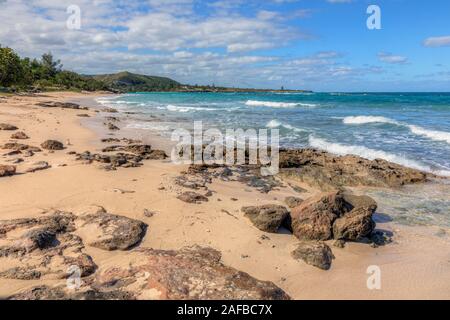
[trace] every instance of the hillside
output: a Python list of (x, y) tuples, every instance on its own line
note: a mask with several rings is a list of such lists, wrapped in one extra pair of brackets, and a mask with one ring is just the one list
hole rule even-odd
[(105, 84), (110, 90), (120, 92), (136, 92), (159, 91), (171, 91), (175, 90), (181, 86), (180, 83), (168, 78), (162, 77), (141, 75), (128, 72), (121, 72), (116, 74), (112, 74), (98, 75), (92, 76), (95, 80), (99, 81)]

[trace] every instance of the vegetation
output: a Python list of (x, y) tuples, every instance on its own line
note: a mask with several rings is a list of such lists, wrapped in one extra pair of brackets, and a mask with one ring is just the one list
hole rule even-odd
[(92, 76), (92, 78), (105, 84), (110, 90), (118, 92), (138, 92), (161, 91), (176, 91), (181, 85), (177, 82), (171, 79), (163, 77), (150, 76), (135, 74), (128, 72), (119, 72), (121, 73), (114, 74), (100, 75)]

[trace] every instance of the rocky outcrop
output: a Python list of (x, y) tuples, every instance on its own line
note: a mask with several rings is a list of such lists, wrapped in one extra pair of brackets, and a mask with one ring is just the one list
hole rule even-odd
[(110, 251), (115, 250), (126, 250), (139, 243), (145, 235), (147, 225), (141, 221), (132, 219), (122, 216), (110, 214), (103, 211), (97, 213), (84, 216), (80, 218), (83, 222), (82, 226), (77, 230), (81, 233), (85, 234), (84, 239), (91, 246)]
[(114, 124), (110, 122), (105, 124), (109, 130), (113, 131), (117, 131), (121, 129), (120, 128)]
[(98, 274), (94, 279), (76, 292), (69, 292), (63, 287), (54, 288), (39, 286), (10, 297), (10, 299), (143, 299), (168, 300), (286, 300), (290, 298), (286, 293), (271, 282), (257, 280), (246, 273), (237, 270), (221, 263), (221, 253), (213, 249), (195, 246), (183, 248), (179, 250), (165, 250), (139, 249), (132, 253), (137, 258), (128, 268), (114, 267)]
[(20, 139), (24, 140), (25, 139), (29, 139), (29, 138), (24, 132), (20, 131), (18, 132), (17, 132), (11, 135), (11, 139)]
[(0, 130), (11, 131), (17, 130), (19, 129), (15, 126), (10, 124), (3, 123), (0, 123)]
[(430, 174), (389, 162), (381, 159), (369, 160), (354, 155), (338, 156), (323, 151), (319, 151), (312, 149), (299, 149), (297, 150), (280, 150), (280, 166), (282, 175), (297, 179), (312, 186), (320, 188), (325, 191), (329, 191), (338, 189), (344, 186), (363, 186), (386, 187), (398, 187), (407, 184), (425, 182)]
[[(69, 277), (68, 268), (76, 265), (80, 270), (82, 277), (90, 275), (95, 272), (97, 267), (90, 256), (84, 253), (84, 245), (82, 239), (74, 234), (76, 216), (70, 213), (58, 211), (52, 214), (35, 218), (29, 218), (0, 221), (0, 237), (2, 241), (0, 248), (0, 278), (27, 280), (38, 279), (63, 279)], [(4, 263), (4, 258), (9, 263)]]
[(15, 166), (7, 165), (0, 165), (0, 177), (11, 176), (15, 174), (16, 172), (16, 168)]
[(291, 254), (294, 259), (301, 259), (306, 263), (310, 265), (314, 266), (323, 270), (329, 270), (331, 266), (334, 256), (329, 246), (322, 242), (308, 241), (302, 241), (298, 246)]
[(376, 202), (369, 197), (344, 194), (340, 192), (332, 192), (318, 195), (305, 200), (302, 204), (292, 210), (291, 215), (292, 220), (291, 224), (294, 235), (298, 238), (304, 240), (328, 240), (332, 239), (353, 240), (359, 240), (370, 235), (375, 227), (375, 223), (372, 218), (377, 206)]
[(244, 207), (241, 209), (244, 213), (246, 217), (248, 217), (255, 227), (265, 232), (276, 233), (285, 220), (288, 216), (289, 212), (284, 206), (276, 205), (264, 205), (258, 206)]
[(180, 200), (184, 202), (190, 203), (199, 204), (202, 202), (208, 202), (208, 198), (205, 196), (195, 192), (189, 191), (185, 192), (176, 197)]
[(58, 108), (67, 109), (84, 110), (88, 110), (88, 108), (86, 107), (82, 107), (78, 104), (74, 103), (62, 102), (42, 102), (36, 104), (37, 106), (47, 108)]
[(63, 143), (56, 140), (48, 140), (44, 142), (41, 145), (42, 148), (48, 150), (63, 150), (64, 148), (64, 147)]

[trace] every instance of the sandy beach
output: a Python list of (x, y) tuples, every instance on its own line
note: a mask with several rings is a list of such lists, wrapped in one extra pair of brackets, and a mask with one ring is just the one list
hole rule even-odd
[[(102, 148), (123, 143), (104, 143), (100, 139), (113, 138), (137, 139), (170, 155), (171, 144), (156, 135), (134, 130), (110, 130), (102, 124), (112, 122), (120, 128), (128, 115), (103, 111), (93, 100), (101, 94), (55, 92), (24, 96), (17, 95), (0, 97), (0, 123), (12, 124), (30, 138), (19, 141), (10, 137), (15, 131), (0, 130), (0, 145), (16, 142), (38, 147), (46, 140), (57, 140), (64, 144), (64, 150), (43, 150), (26, 157), (21, 154), (5, 155), (11, 150), (1, 150), (0, 165), (16, 165), (16, 175), (0, 177), (0, 220), (41, 217), (58, 210), (81, 216), (101, 206), (109, 213), (141, 221), (147, 225), (146, 232), (139, 244), (127, 250), (106, 250), (86, 245), (83, 252), (91, 257), (97, 266), (95, 276), (113, 267), (125, 267), (145, 259), (139, 251), (143, 248), (162, 250), (178, 250), (183, 247), (196, 245), (213, 248), (221, 253), (221, 263), (263, 281), (271, 281), (293, 299), (448, 299), (450, 295), (450, 229), (431, 226), (408, 226), (375, 217), (377, 228), (391, 234), (392, 242), (383, 246), (373, 247), (365, 243), (347, 242), (344, 248), (336, 248), (331, 241), (327, 241), (335, 257), (330, 270), (324, 271), (292, 258), (291, 253), (300, 241), (287, 230), (282, 228), (276, 233), (266, 233), (256, 228), (240, 209), (244, 206), (254, 206), (268, 204), (285, 205), (284, 199), (290, 196), (305, 199), (321, 191), (304, 183), (284, 178), (283, 185), (267, 193), (263, 193), (240, 182), (213, 178), (207, 189), (212, 192), (206, 203), (186, 203), (177, 198), (181, 193), (189, 190), (174, 182), (187, 169), (188, 165), (175, 165), (169, 160), (143, 160), (141, 166), (106, 171), (100, 163), (77, 160), (77, 155), (86, 151), (101, 153)], [(36, 279), (15, 279), (0, 276), (0, 298), (6, 298), (37, 286), (46, 285), (52, 287), (66, 284), (66, 278), (43, 277)], [(381, 288), (372, 290), (367, 287), (369, 266), (378, 266), (381, 271)], [(75, 102), (89, 109), (45, 108), (36, 104), (49, 101)], [(0, 273), (17, 265), (12, 257), (0, 257)], [(52, 167), (32, 172), (26, 172), (42, 160)], [(74, 233), (83, 238), (91, 231), (81, 228)], [(136, 297), (142, 299), (159, 297), (146, 292)], [(115, 122), (106, 117), (117, 117), (123, 119)], [(305, 189), (302, 193), (297, 192), (295, 186)], [(23, 265), (31, 262), (22, 260)]]

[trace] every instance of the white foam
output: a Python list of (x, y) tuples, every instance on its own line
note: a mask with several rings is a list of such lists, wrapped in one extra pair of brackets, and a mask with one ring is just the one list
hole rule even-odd
[(346, 155), (350, 154), (359, 156), (367, 159), (372, 160), (379, 158), (408, 167), (423, 171), (432, 172), (434, 171), (431, 168), (418, 162), (393, 154), (385, 152), (385, 151), (370, 149), (363, 146), (348, 145), (344, 145), (336, 143), (332, 143), (322, 139), (310, 135), (309, 139), (309, 143), (311, 147), (324, 150), (331, 153), (339, 155)]
[(248, 100), (245, 104), (248, 106), (253, 106), (255, 107), (260, 106), (264, 107), (281, 108), (291, 108), (299, 106), (308, 107), (316, 107), (316, 104), (301, 103), (297, 102), (296, 103), (284, 102), (264, 101), (252, 100)]
[(306, 131), (306, 130), (292, 126), (292, 125), (280, 122), (280, 121), (274, 119), (274, 120), (269, 121), (266, 125), (266, 127), (271, 128), (276, 128), (283, 127), (289, 130), (292, 130), (298, 132), (302, 132)]
[(358, 124), (377, 123), (384, 123), (399, 124), (398, 122), (392, 119), (380, 116), (351, 116), (343, 118), (343, 122), (345, 124)]
[(436, 141), (444, 141), (450, 144), (450, 133), (448, 132), (438, 131), (425, 129), (421, 127), (413, 125), (407, 125), (407, 126), (411, 131), (414, 134), (423, 136)]
[(184, 113), (192, 111), (211, 111), (218, 110), (213, 108), (197, 107), (180, 106), (172, 105), (168, 105), (167, 104), (166, 109), (173, 112), (180, 112)]

